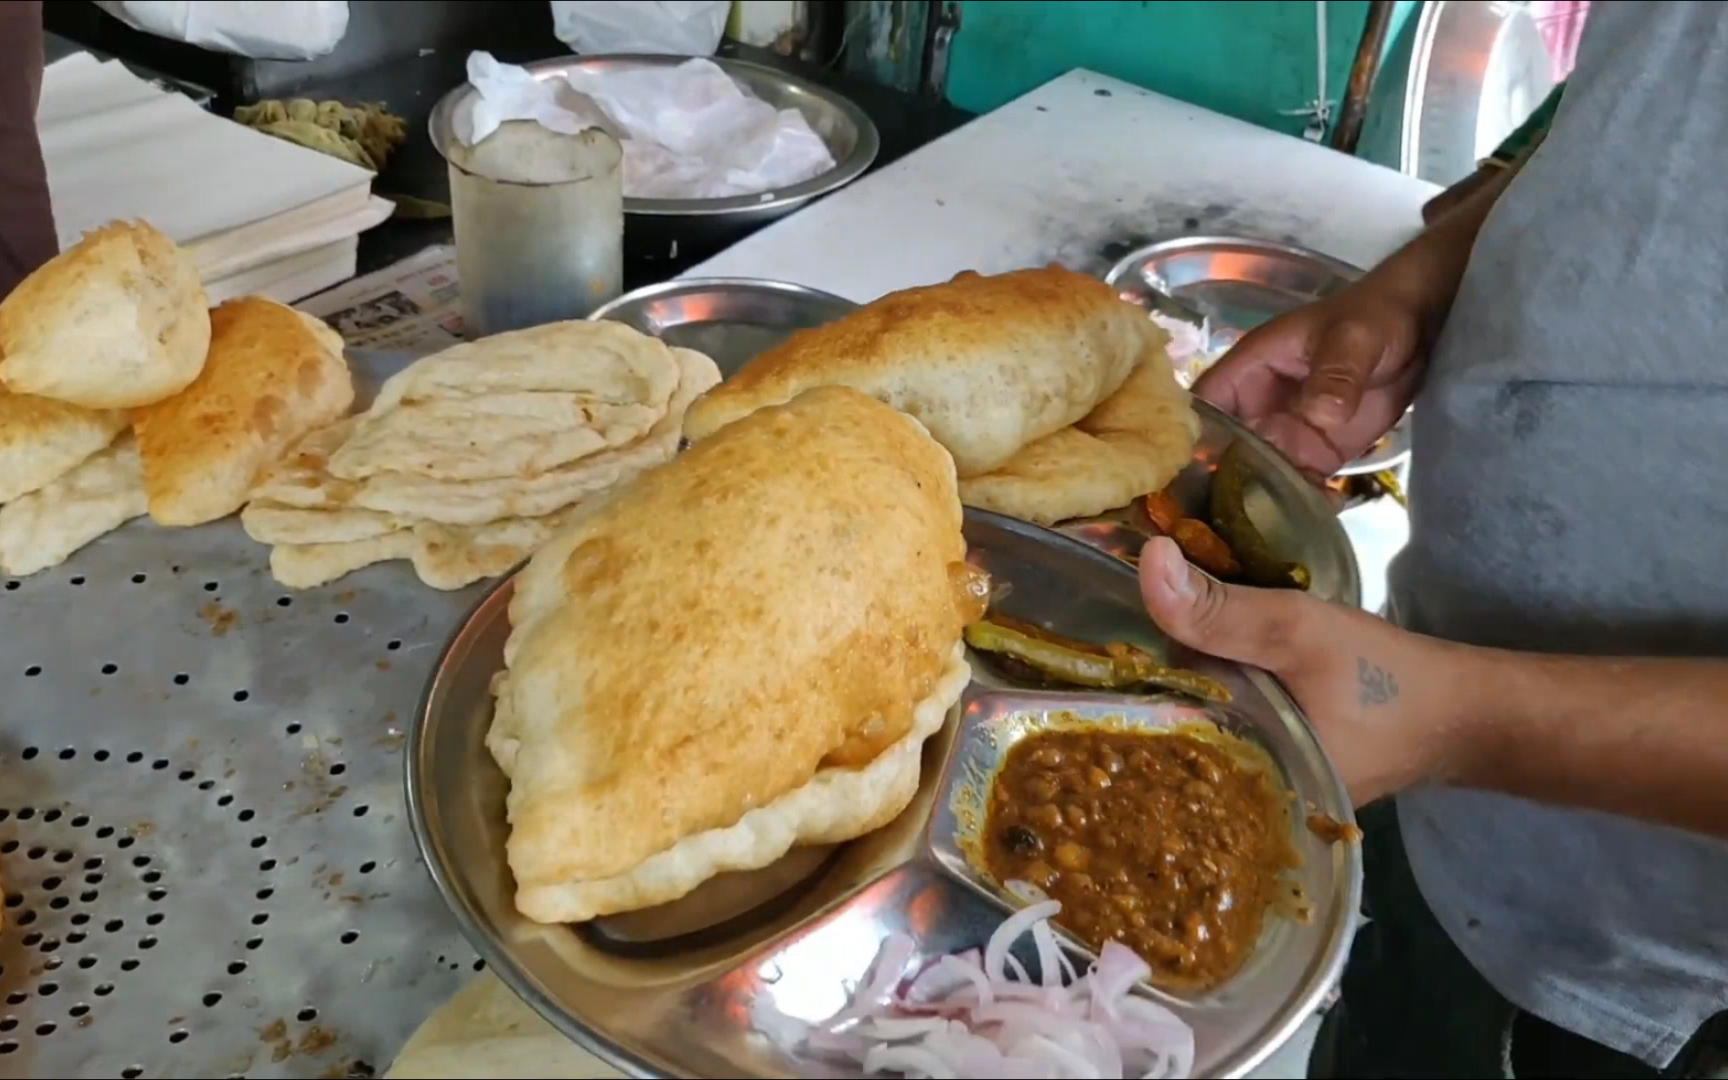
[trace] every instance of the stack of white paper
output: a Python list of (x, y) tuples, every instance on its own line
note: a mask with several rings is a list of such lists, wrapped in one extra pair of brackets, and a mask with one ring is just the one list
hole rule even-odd
[(388, 218), (393, 205), (372, 195), (370, 171), (252, 130), (206, 112), (186, 97), (146, 83), (118, 63), (78, 53), (56, 62), (45, 73), (38, 118), (59, 237), (63, 249), (91, 228), (118, 218), (143, 218), (185, 247), (196, 260), (213, 303), (248, 292), (292, 302), (353, 276), (358, 234)]

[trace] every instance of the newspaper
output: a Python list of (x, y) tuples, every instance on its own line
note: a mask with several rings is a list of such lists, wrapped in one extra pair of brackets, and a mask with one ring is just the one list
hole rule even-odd
[(329, 323), (351, 348), (418, 355), (439, 351), (464, 340), (453, 245), (434, 245), (379, 271), (357, 278), (299, 303), (296, 307)]

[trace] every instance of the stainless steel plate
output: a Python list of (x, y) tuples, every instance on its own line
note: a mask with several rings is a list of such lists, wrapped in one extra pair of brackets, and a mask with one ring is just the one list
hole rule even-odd
[(680, 278), (631, 292), (597, 309), (589, 318), (616, 320), (674, 345), (701, 351), (715, 360), (725, 378), (729, 378), (754, 356), (775, 346), (795, 331), (823, 325), (857, 308), (856, 303), (809, 287), (768, 280), (735, 278)]
[(1526, 4), (1459, 2), (1455, 0), (1440, 0), (1424, 5), (1416, 27), (1411, 69), (1405, 88), (1400, 167), (1405, 174), (1448, 186), (1464, 178), (1530, 115), (1553, 88), (1556, 74), (1536, 18)]
[[(1157, 293), (1167, 295), (1211, 321), (1213, 346), (1220, 349), (1277, 315), (1339, 291), (1361, 276), (1362, 270), (1329, 256), (1296, 246), (1246, 238), (1194, 236), (1157, 243), (1126, 255), (1108, 273), (1105, 280), (1124, 299), (1149, 309), (1157, 307)], [(1378, 447), (1340, 470), (1340, 474), (1377, 471), (1393, 466), (1409, 454), (1407, 415)]]
[[(1276, 553), (1303, 563), (1312, 574), (1311, 593), (1321, 599), (1354, 607), (1361, 606), (1361, 577), (1351, 542), (1327, 498), (1272, 447), (1221, 410), (1197, 398), (1193, 403), (1201, 421), (1201, 435), (1193, 450), (1193, 462), (1177, 476), (1169, 488), (1186, 513), (1204, 520), (1211, 473), (1214, 464), (1231, 442), (1244, 441), (1253, 482), (1246, 499), (1247, 512)], [(1058, 530), (1108, 553), (1132, 560), (1155, 530), (1137, 499), (1133, 505), (1105, 516), (1061, 524)]]
[[(827, 146), (836, 163), (831, 170), (804, 182), (756, 194), (710, 199), (666, 199), (624, 198), (627, 215), (666, 216), (697, 216), (724, 215), (743, 219), (776, 217), (805, 202), (850, 183), (869, 168), (880, 149), (879, 133), (867, 115), (843, 95), (775, 69), (746, 61), (716, 56), (710, 58), (750, 94), (778, 109), (797, 109)], [(553, 79), (576, 69), (597, 71), (676, 66), (691, 58), (682, 56), (610, 54), (560, 57), (524, 65), (539, 80)], [(458, 110), (472, 107), (473, 87), (465, 83), (448, 92), (436, 105), (429, 120), (431, 138), (441, 153), (450, 138)]]
[[(839, 1010), (889, 932), (908, 932), (926, 957), (980, 944), (1009, 908), (956, 867), (938, 835), (944, 802), (966, 775), (980, 733), (1007, 717), (1046, 711), (1054, 698), (975, 681), (945, 728), (926, 748), (923, 785), (910, 808), (885, 829), (804, 862), (769, 886), (779, 894), (761, 909), (739, 913), (737, 893), (762, 889), (763, 880), (719, 880), (675, 907), (632, 917), (630, 941), (619, 941), (615, 919), (600, 927), (539, 926), (517, 915), (505, 857), (504, 780), (483, 745), (491, 716), (490, 679), (500, 666), (510, 588), (506, 581), (482, 601), (446, 648), (409, 736), (405, 782), (411, 819), (431, 873), (476, 948), (528, 1003), (574, 1040), (629, 1074), (646, 1077), (845, 1077), (857, 1074), (803, 1050), (799, 1041), (814, 1025)], [(1063, 633), (1098, 640), (1131, 639), (1228, 682), (1237, 698), (1216, 720), (1264, 744), (1301, 800), (1345, 822), (1352, 818), (1346, 795), (1303, 719), (1272, 679), (1167, 646), (1142, 613), (1134, 574), (1123, 563), (1070, 538), (996, 515), (967, 511), (966, 535), (973, 558), (1012, 589), (1010, 609)], [(1336, 982), (1352, 936), (1360, 889), (1360, 851), (1298, 836), (1304, 854), (1303, 883), (1315, 910), (1309, 925), (1272, 927), (1243, 974), (1209, 995), (1173, 999), (1200, 1040), (1196, 1076), (1233, 1077), (1248, 1072), (1288, 1036)], [(1170, 705), (1062, 694), (1067, 704), (1145, 717)], [(693, 910), (713, 897), (726, 921), (695, 917)], [(678, 922), (656, 932), (660, 918)]]
[(1345, 476), (1376, 472), (1397, 468), (1408, 460), (1412, 447), (1411, 418), (1407, 411), (1405, 416), (1373, 447), (1365, 454), (1340, 468), (1336, 475)]

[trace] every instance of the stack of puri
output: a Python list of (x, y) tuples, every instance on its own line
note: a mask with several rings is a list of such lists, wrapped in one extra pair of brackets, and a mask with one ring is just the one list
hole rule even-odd
[(521, 913), (543, 923), (576, 922), (673, 901), (720, 873), (764, 868), (796, 846), (839, 843), (883, 827), (909, 805), (919, 785), (922, 745), (942, 724), (970, 678), (961, 632), (982, 610), (989, 584), (968, 567), (953, 459), (916, 420), (853, 390), (828, 386), (756, 411), (606, 496), (582, 504), (516, 578), (488, 746), (509, 781), (507, 853)]
[(0, 570), (22, 577), (59, 564), (80, 548), (146, 512), (159, 526), (194, 526), (238, 511), (255, 479), (298, 437), (348, 410), (354, 394), (338, 336), (321, 323), (265, 298), (241, 297), (210, 311), (194, 265), (169, 239), (144, 222), (116, 222), (95, 230), (26, 279), (0, 305), (0, 536)]
[(1114, 510), (1166, 485), (1189, 461), (1200, 427), (1187, 394), (1175, 381), (1164, 332), (1097, 279), (1053, 265), (989, 276), (966, 271), (946, 283), (894, 292), (825, 326), (798, 333), (745, 365), (732, 379), (697, 403), (686, 418), (685, 433), (695, 443), (762, 407), (784, 402), (811, 386), (844, 384), (916, 417), (954, 458), (963, 503), (1044, 525)]
[(508, 571), (548, 539), (586, 502), (674, 456), (689, 403), (720, 380), (718, 370), (709, 358), (611, 322), (561, 322), (486, 338), (422, 358), (388, 379), (366, 411), (314, 430), (256, 485), (240, 520), (251, 538), (271, 546), (272, 576), (288, 587), (309, 589), (376, 562), (408, 559), (422, 581), (433, 588), (452, 589)]

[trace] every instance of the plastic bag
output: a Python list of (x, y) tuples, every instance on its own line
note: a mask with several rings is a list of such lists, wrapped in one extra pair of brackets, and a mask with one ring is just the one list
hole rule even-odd
[(96, 0), (97, 6), (137, 30), (208, 49), (258, 59), (307, 61), (330, 53), (344, 37), (350, 17), (346, 0), (107, 0)]
[(577, 54), (638, 53), (703, 56), (713, 55), (721, 40), (731, 9), (730, 0), (551, 0), (555, 35)]
[(825, 143), (797, 109), (777, 109), (745, 92), (713, 61), (695, 57), (673, 68), (658, 67), (619, 71), (570, 71), (569, 84), (597, 104), (624, 133), (624, 188), (627, 197), (659, 199), (725, 198), (759, 193), (800, 183), (833, 168), (835, 161)]
[(625, 197), (657, 199), (722, 198), (759, 193), (796, 184), (832, 169), (835, 160), (825, 143), (796, 109), (777, 109), (745, 92), (713, 61), (696, 57), (674, 66), (595, 71), (573, 70), (562, 79), (537, 80), (523, 68), (501, 64), (488, 53), (470, 54), (467, 73), (476, 93), (469, 108), (459, 106), (452, 122), (457, 139), (468, 144), (482, 141), (504, 122), (529, 119), (553, 131), (570, 134), (599, 125), (621, 141), (624, 155)]

